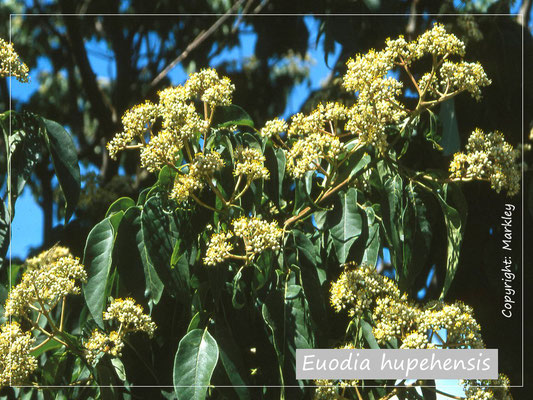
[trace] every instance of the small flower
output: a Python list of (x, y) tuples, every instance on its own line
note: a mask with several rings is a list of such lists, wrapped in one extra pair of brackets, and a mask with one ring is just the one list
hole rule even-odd
[(43, 303), (51, 310), (64, 296), (71, 294), (80, 294), (79, 282), (86, 282), (87, 275), (82, 264), (80, 264), (79, 259), (68, 256), (66, 257), (61, 257), (55, 261), (46, 262), (37, 267), (35, 266), (28, 270), (23, 274), (21, 282), (10, 291), (5, 306), (5, 316), (16, 316), (25, 315), (32, 304)]
[(142, 331), (147, 333), (151, 338), (155, 331), (156, 327), (155, 323), (153, 323), (150, 316), (143, 313), (142, 306), (136, 304), (132, 298), (128, 298), (124, 299), (114, 299), (103, 314), (103, 320), (115, 320), (121, 323), (121, 333)]
[(268, 179), (270, 175), (268, 169), (264, 166), (265, 156), (258, 150), (254, 148), (247, 148), (239, 147), (235, 152), (235, 161), (234, 174), (235, 176), (244, 175), (250, 180), (261, 179)]
[(232, 244), (228, 241), (234, 236), (229, 232), (221, 232), (219, 233), (215, 233), (211, 236), (206, 253), (206, 255), (204, 258), (204, 263), (207, 265), (215, 265), (222, 262), (226, 259), (230, 257), (230, 253), (233, 248)]
[(188, 89), (192, 96), (198, 96), (203, 101), (212, 106), (230, 105), (232, 100), (232, 95), (235, 87), (231, 82), (229, 78), (225, 77), (220, 78), (216, 70), (211, 68), (207, 69), (203, 69), (199, 72), (191, 74), (186, 82), (185, 87)]
[(19, 55), (15, 51), (13, 45), (9, 43), (2, 39), (0, 39), (0, 77), (12, 76), (17, 78), (17, 80), (23, 83), (28, 82), (29, 78), (28, 79), (29, 70), (27, 66), (20, 59)]
[(509, 196), (512, 196), (518, 193), (520, 189), (520, 169), (517, 161), (520, 155), (519, 151), (513, 148), (510, 144), (506, 142), (502, 133), (497, 131), (486, 134), (480, 129), (476, 129), (471, 135), (468, 140), (465, 153), (456, 153), (450, 165), (450, 177), (453, 179), (470, 179), (489, 180), (492, 188), (499, 193), (502, 189), (506, 189)]
[(383, 296), (387, 296), (391, 299), (400, 300), (400, 292), (395, 283), (388, 278), (378, 273), (375, 269), (365, 265), (362, 265), (353, 269), (347, 268), (351, 265), (349, 263), (346, 269), (340, 276), (338, 280), (332, 283), (330, 291), (330, 300), (332, 305), (336, 312), (347, 309), (350, 316), (361, 315), (366, 310), (371, 310), (375, 305), (378, 298)]
[(191, 174), (179, 174), (176, 175), (173, 187), (169, 195), (169, 197), (179, 203), (182, 203), (188, 200), (191, 195), (195, 192), (203, 188), (203, 183), (195, 176)]
[(18, 323), (14, 322), (2, 324), (0, 331), (0, 387), (12, 385), (19, 385), (24, 384), (28, 377), (37, 367), (37, 361), (35, 357), (31, 355), (31, 347), (35, 340), (32, 337), (31, 332), (24, 332)]
[(260, 131), (261, 136), (265, 138), (270, 138), (273, 136), (278, 135), (282, 133), (287, 131), (288, 126), (284, 119), (275, 118), (275, 119), (266, 122), (264, 127)]
[(232, 221), (233, 229), (235, 236), (242, 238), (245, 244), (246, 253), (253, 257), (268, 249), (277, 250), (280, 248), (280, 243), (283, 232), (282, 230), (275, 221), (271, 222), (270, 223), (259, 218), (253, 217), (249, 218), (243, 217)]
[(221, 157), (219, 153), (213, 151), (213, 152), (205, 154), (201, 153), (197, 154), (190, 168), (189, 174), (206, 179), (212, 179), (214, 173), (219, 170), (223, 168), (224, 162)]

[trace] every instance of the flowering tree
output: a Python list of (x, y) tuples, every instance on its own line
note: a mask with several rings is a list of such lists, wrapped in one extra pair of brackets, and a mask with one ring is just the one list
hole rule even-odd
[[(464, 150), (447, 159), (439, 142), (435, 110), (460, 94), (481, 102), (482, 89), (492, 83), (479, 62), (465, 62), (465, 44), (438, 23), (414, 40), (388, 39), (381, 50), (373, 50), (349, 60), (343, 82), (349, 100), (318, 104), (311, 112), (295, 114), (289, 123), (278, 117), (257, 128), (247, 111), (232, 102), (234, 84), (211, 68), (196, 72), (182, 85), (160, 90), (158, 102), (146, 101), (126, 111), (122, 119), (123, 129), (106, 145), (111, 157), (118, 158), (124, 150), (139, 151), (139, 165), (158, 176), (156, 182), (142, 191), (137, 199), (122, 197), (109, 206), (106, 217), (92, 228), (87, 239), (82, 263), (61, 245), (25, 262), (22, 275), (11, 273), (1, 336), (1, 385), (18, 385), (32, 381), (38, 385), (65, 384), (64, 396), (72, 397), (135, 395), (134, 385), (173, 385), (173, 392), (151, 388), (159, 396), (182, 399), (223, 398), (329, 398), (336, 399), (421, 398), (415, 388), (392, 382), (326, 381), (306, 382), (295, 379), (295, 349), (300, 348), (485, 348), (481, 329), (475, 318), (475, 311), (465, 303), (444, 301), (456, 274), (466, 219), (466, 204), (461, 188), (476, 179), (503, 195), (513, 196), (520, 192), (519, 154), (500, 132), (485, 133), (478, 129), (472, 133)], [(441, 284), (439, 298), (423, 303), (414, 300), (415, 280), (429, 271), (428, 254), (436, 245), (445, 249), (445, 277)], [(464, 381), (467, 397), (474, 400), (507, 395), (508, 379), (502, 375), (498, 381)], [(426, 170), (404, 160), (415, 142), (449, 163), (449, 170)], [(387, 278), (376, 269), (384, 247), (390, 250), (394, 278)], [(433, 230), (443, 220), (447, 243), (434, 243)], [(406, 75), (414, 98), (408, 103), (401, 99), (405, 88), (398, 74)], [(437, 398), (434, 382), (424, 380), (423, 398)], [(417, 77), (412, 68), (419, 62), (428, 69)], [(16, 389), (15, 395), (31, 389)]]

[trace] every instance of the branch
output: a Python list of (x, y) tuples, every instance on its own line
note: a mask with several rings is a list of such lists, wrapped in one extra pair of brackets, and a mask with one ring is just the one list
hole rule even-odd
[(183, 52), (166, 67), (156, 76), (150, 84), (151, 89), (155, 87), (174, 67), (185, 59), (189, 55), (191, 51), (198, 47), (201, 44), (219, 28), (238, 8), (245, 0), (239, 0), (207, 30), (202, 30), (191, 43), (187, 46)]
[[(110, 136), (115, 132), (115, 123), (113, 119), (113, 108), (111, 104), (99, 87), (95, 74), (90, 64), (83, 38), (79, 30), (80, 20), (76, 17), (63, 16), (64, 21), (67, 33), (67, 38), (70, 49), (80, 73), (82, 81), (83, 88), (87, 94), (88, 99), (95, 114), (102, 126), (103, 131)], [(70, 10), (68, 0), (62, 0), (60, 3), (62, 13), (68, 13)]]

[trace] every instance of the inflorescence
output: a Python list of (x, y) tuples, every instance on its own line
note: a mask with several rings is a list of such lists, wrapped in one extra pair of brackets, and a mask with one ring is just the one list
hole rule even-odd
[[(280, 247), (280, 243), (282, 235), (282, 230), (275, 221), (269, 223), (259, 218), (253, 217), (248, 218), (242, 217), (232, 221), (233, 231), (223, 232), (213, 234), (209, 242), (204, 261), (205, 265), (215, 265), (229, 258), (244, 259), (247, 263), (266, 250), (278, 250)], [(235, 237), (242, 239), (245, 251), (245, 256), (230, 254), (234, 247), (230, 240)]]
[(118, 326), (118, 330), (112, 330), (108, 335), (96, 328), (92, 333), (89, 339), (84, 343), (85, 351), (85, 357), (90, 364), (96, 364), (103, 354), (109, 354), (114, 357), (120, 357), (124, 344), (124, 338), (126, 334), (134, 332), (143, 332), (147, 333), (149, 337), (153, 337), (156, 327), (150, 316), (144, 313), (142, 307), (131, 298), (124, 299), (114, 299), (103, 314), (103, 319), (107, 321), (114, 321)]
[[(75, 258), (70, 255), (62, 256), (57, 259), (50, 259), (46, 252), (36, 258), (29, 260), (29, 268), (24, 272), (21, 282), (10, 290), (5, 306), (5, 316), (26, 316), (30, 310), (38, 310), (44, 307), (46, 311), (50, 310), (55, 307), (62, 298), (70, 294), (80, 294), (80, 288), (79, 283), (87, 281), (87, 275), (82, 264), (80, 264), (79, 259)], [(63, 254), (65, 248), (60, 248), (53, 251), (51, 257)]]
[(0, 77), (12, 76), (18, 79), (20, 82), (25, 83), (29, 81), (29, 70), (26, 64), (21, 61), (19, 55), (15, 51), (12, 44), (7, 42), (0, 38)]
[(487, 180), (491, 182), (491, 187), (499, 193), (502, 189), (506, 189), (509, 196), (512, 196), (518, 193), (520, 189), (520, 171), (517, 161), (520, 155), (519, 150), (513, 148), (510, 144), (506, 142), (502, 133), (497, 131), (489, 133), (485, 133), (480, 129), (476, 129), (469, 138), (466, 147), (466, 152), (456, 153), (450, 165), (450, 177), (453, 179), (464, 180)]
[[(152, 172), (158, 171), (165, 165), (176, 165), (180, 159), (180, 152), (186, 146), (189, 139), (206, 133), (209, 128), (215, 106), (231, 104), (234, 86), (227, 77), (219, 77), (217, 72), (213, 69), (205, 69), (191, 75), (185, 84), (165, 89), (159, 92), (159, 103), (155, 104), (148, 101), (132, 108), (125, 113), (122, 119), (124, 131), (117, 134), (107, 146), (111, 157), (116, 159), (118, 152), (128, 148), (141, 148), (141, 165)], [(197, 98), (206, 103), (206, 114), (202, 117), (196, 108), (194, 102)], [(161, 119), (161, 129), (157, 133), (154, 128), (157, 119)]]
[[(346, 268), (337, 281), (333, 282), (330, 292), (331, 303), (336, 312), (346, 309), (351, 317), (360, 317), (365, 313), (370, 313), (373, 323), (373, 333), (378, 343), (383, 344), (397, 338), (401, 343), (400, 348), (484, 348), (484, 344), (480, 334), (480, 327), (474, 318), (472, 308), (459, 301), (452, 304), (447, 304), (440, 302), (431, 302), (423, 307), (409, 301), (406, 295), (401, 293), (394, 281), (378, 273), (375, 269), (365, 265), (354, 268), (353, 264), (348, 264)], [(446, 338), (441, 338), (438, 333), (446, 329)]]

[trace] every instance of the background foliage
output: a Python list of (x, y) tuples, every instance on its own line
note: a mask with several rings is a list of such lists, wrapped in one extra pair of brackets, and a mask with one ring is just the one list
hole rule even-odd
[[(326, 281), (336, 274), (327, 268), (349, 258), (375, 260), (382, 250), (366, 229), (374, 218), (372, 208), (364, 215), (349, 209), (355, 191), (347, 191), (334, 200), (353, 219), (348, 233), (336, 226), (339, 216), (329, 214), (324, 222), (331, 230), (333, 248), (321, 253), (311, 244), (325, 239), (309, 225), (293, 231), (287, 240), (302, 275), (312, 271), (313, 276), (300, 278), (311, 286), (305, 289), (292, 282), (282, 297), (263, 298), (261, 310), (244, 307), (247, 292), (262, 293), (262, 275), (247, 276), (232, 285), (229, 299), (215, 283), (229, 281), (222, 270), (188, 269), (200, 249), (190, 240), (201, 234), (207, 222), (203, 213), (175, 216), (164, 212), (168, 205), (157, 189), (169, 183), (163, 172), (157, 178), (138, 168), (139, 161), (133, 153), (122, 158), (120, 164), (111, 160), (103, 147), (121, 127), (120, 117), (126, 109), (146, 98), (155, 100), (157, 91), (170, 84), (168, 77), (156, 80), (159, 73), (186, 50), (181, 62), (186, 71), (208, 66), (211, 58), (239, 45), (242, 29), (256, 33), (255, 61), (235, 66), (228, 62), (217, 69), (231, 78), (237, 88), (233, 102), (245, 107), (256, 127), (283, 112), (292, 86), (307, 77), (300, 69), (286, 68), (274, 73), (272, 66), (284, 62), (291, 53), (305, 57), (310, 45), (308, 29), (302, 16), (268, 17), (265, 13), (393, 13), (405, 17), (318, 16), (325, 55), (332, 71), (322, 88), (310, 94), (302, 109), (308, 112), (320, 101), (337, 99), (344, 95), (335, 84), (345, 71), (345, 59), (373, 47), (379, 48), (385, 37), (403, 34), (412, 39), (432, 25), (433, 21), (445, 22), (467, 42), (469, 57), (482, 63), (493, 84), (484, 90), (484, 100), (477, 104), (467, 97), (457, 98), (451, 109), (441, 108), (437, 130), (447, 141), (449, 155), (466, 142), (466, 134), (476, 126), (504, 131), (512, 145), (521, 142), (523, 123), (527, 139), (532, 126), (531, 46), (528, 18), (521, 26), (514, 17), (445, 17), (445, 13), (473, 11), (509, 13), (510, 2), (455, 2), (411, 1), (328, 1), (324, 2), (240, 1), (234, 9), (243, 15), (227, 17), (205, 40), (187, 51), (189, 45), (221, 17), (168, 16), (148, 17), (85, 16), (21, 17), (13, 18), (13, 42), (30, 69), (35, 68), (39, 57), (47, 58), (54, 72), (39, 77), (40, 89), (25, 103), (14, 103), (12, 108), (42, 115), (68, 128), (74, 138), (80, 163), (97, 167), (98, 177), (88, 177), (75, 214), (65, 225), (53, 226), (54, 202), (64, 202), (53, 178), (55, 170), (61, 188), (65, 188), (54, 160), (53, 147), (43, 147), (45, 156), (37, 157), (30, 173), (25, 175), (45, 215), (43, 249), (58, 241), (70, 247), (76, 255), (83, 256), (85, 240), (98, 250), (94, 257), (116, 251), (129, 257), (101, 263), (89, 262), (95, 273), (115, 276), (112, 287), (85, 286), (85, 298), (96, 316), (110, 293), (133, 296), (153, 311), (153, 319), (168, 336), (151, 343), (139, 339), (133, 344), (142, 358), (153, 360), (144, 370), (133, 352), (125, 351), (123, 360), (129, 382), (136, 384), (174, 384), (183, 374), (173, 376), (175, 351), (190, 355), (199, 346), (210, 347), (209, 318), (203, 311), (206, 301), (215, 313), (232, 312), (225, 318), (243, 325), (230, 327), (217, 322), (215, 334), (220, 350), (213, 380), (233, 384), (279, 384), (278, 370), (263, 370), (245, 380), (242, 365), (279, 365), (269, 340), (281, 346), (299, 347), (300, 343), (277, 339), (281, 298), (286, 302), (295, 327), (310, 314), (316, 325), (316, 336), (295, 335), (300, 341), (320, 347), (332, 347), (330, 331), (343, 324), (328, 313)], [(521, 352), (521, 319), (504, 319), (498, 312), (503, 294), (500, 282), (501, 236), (500, 217), (506, 200), (478, 182), (464, 187), (464, 200), (468, 213), (457, 273), (445, 299), (460, 299), (473, 306), (488, 348), (499, 347), (501, 367), (514, 382), (521, 382), (521, 368), (515, 357)], [(206, 1), (174, 4), (170, 1), (138, 2), (90, 1), (78, 3), (64, 1), (29, 4), (4, 2), (0, 10), (6, 21), (10, 12), (67, 13), (224, 13), (232, 6), (226, 1)], [(422, 228), (407, 253), (393, 254), (392, 265), (398, 266), (425, 249), (426, 260), (413, 260), (421, 269), (402, 283), (413, 297), (425, 286), (429, 267), (436, 264), (436, 275), (426, 289), (426, 299), (438, 297), (446, 276), (446, 232), (443, 219), (434, 218), (430, 239)], [(99, 40), (110, 48), (115, 64), (115, 80), (99, 82), (87, 57), (86, 41)], [(426, 147), (411, 148), (404, 162), (416, 169), (447, 169)], [(523, 183), (526, 236), (531, 225), (533, 197), (529, 172)], [(263, 192), (275, 199), (290, 187), (273, 178)], [(69, 216), (77, 194), (63, 190), (68, 205), (56, 207), (61, 217)], [(267, 148), (269, 170), (282, 169), (275, 150)], [(270, 330), (248, 335), (258, 318), (264, 318)], [(9, 107), (7, 84), (3, 78), (0, 84), (2, 110)], [(260, 396), (260, 388), (236, 390), (241, 398)], [(153, 280), (145, 280), (152, 270), (170, 262), (172, 270), (157, 270)], [(41, 134), (54, 137), (55, 126), (46, 122)], [(256, 261), (268, 269), (275, 261), (265, 256)], [(520, 225), (515, 225), (513, 243), (522, 242)], [(522, 33), (524, 37), (524, 82), (521, 69)], [(434, 202), (426, 212), (434, 216), (441, 212)], [(234, 391), (221, 388), (220, 396), (235, 397)], [(110, 203), (127, 196), (136, 201), (120, 200), (107, 210)], [(529, 16), (530, 2), (525, 1), (521, 5)], [(270, 389), (264, 395), (277, 397), (277, 389)], [(333, 58), (336, 43), (342, 47), (337, 57)], [(521, 264), (520, 253), (515, 255), (516, 268)], [(524, 119), (520, 94), (524, 88)], [(0, 36), (9, 37), (6, 23)], [(160, 44), (155, 47), (141, 45), (147, 41)], [(442, 16), (418, 16), (414, 13), (430, 13)], [(395, 207), (385, 196), (383, 204)], [(521, 205), (513, 199), (519, 216)], [(526, 165), (531, 165), (530, 155), (526, 153)], [(155, 185), (149, 196), (144, 189)], [(296, 187), (305, 196), (306, 187)], [(523, 311), (517, 303), (516, 316)], [(391, 213), (391, 225), (398, 219)], [(243, 351), (255, 347), (255, 354)]]

